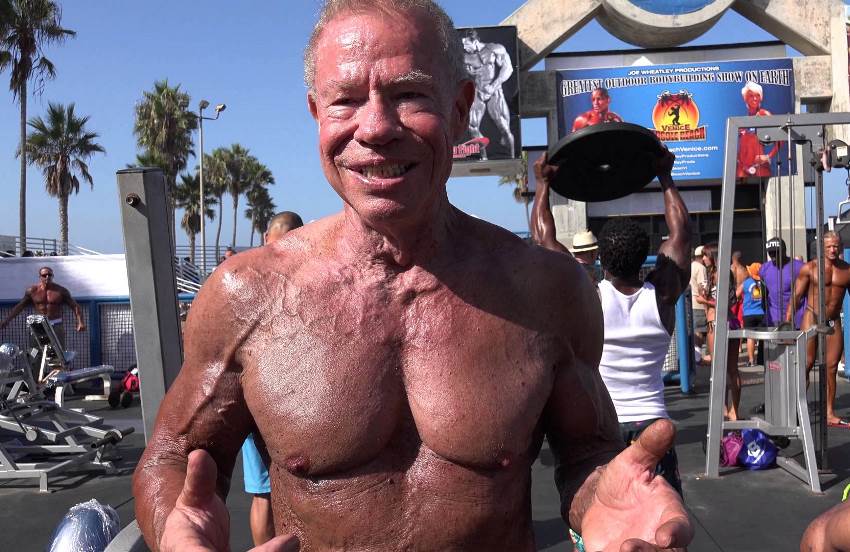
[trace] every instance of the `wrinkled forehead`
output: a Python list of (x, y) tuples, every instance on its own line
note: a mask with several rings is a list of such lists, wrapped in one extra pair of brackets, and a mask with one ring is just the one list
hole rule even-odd
[(388, 59), (396, 64), (395, 69), (401, 72), (391, 75), (392, 80), (414, 80), (419, 81), (442, 77), (443, 71), (437, 71), (440, 56), (438, 49), (439, 39), (435, 30), (416, 13), (391, 14), (380, 12), (342, 14), (328, 22), (316, 44), (316, 88), (319, 93), (328, 87), (335, 88), (348, 86), (367, 77), (375, 68), (381, 69)]
[(825, 245), (830, 244), (839, 246), (843, 243), (842, 242), (841, 238), (837, 236), (828, 236), (824, 238), (824, 243)]

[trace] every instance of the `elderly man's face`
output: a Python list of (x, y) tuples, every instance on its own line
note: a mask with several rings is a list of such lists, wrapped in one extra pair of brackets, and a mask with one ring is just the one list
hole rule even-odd
[(841, 241), (838, 239), (833, 237), (829, 237), (824, 240), (824, 253), (825, 257), (832, 261), (838, 260), (841, 250)]
[(325, 175), (340, 196), (364, 219), (371, 222), (428, 217), (445, 196), (445, 183), (451, 170), (453, 143), (464, 131), (475, 87), (469, 81), (462, 86), (449, 85), (443, 57), (435, 49), (439, 39), (429, 25), (416, 15), (394, 17), (373, 13), (340, 16), (326, 26), (316, 47), (315, 93), (308, 97), (309, 107), (319, 126), (319, 148)]
[(762, 99), (761, 95), (751, 90), (747, 90), (744, 95), (744, 100), (749, 109), (754, 111), (760, 108), (761, 103)]

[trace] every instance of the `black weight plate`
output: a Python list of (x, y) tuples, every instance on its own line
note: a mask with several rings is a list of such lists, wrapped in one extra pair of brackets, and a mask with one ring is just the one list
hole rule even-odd
[(663, 153), (663, 148), (655, 133), (645, 128), (631, 123), (613, 122), (599, 124), (583, 128), (564, 137), (548, 153), (549, 163), (560, 166), (557, 175), (550, 185), (556, 192), (570, 199), (588, 202), (608, 201), (629, 195), (643, 188), (656, 177), (652, 161)]

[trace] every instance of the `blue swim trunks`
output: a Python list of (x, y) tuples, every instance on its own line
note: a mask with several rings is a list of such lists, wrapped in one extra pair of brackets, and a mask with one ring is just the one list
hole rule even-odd
[(252, 494), (269, 494), (271, 490), (268, 471), (258, 451), (254, 442), (253, 434), (250, 434), (243, 444), (242, 450), (243, 466), (244, 484), (246, 492)]

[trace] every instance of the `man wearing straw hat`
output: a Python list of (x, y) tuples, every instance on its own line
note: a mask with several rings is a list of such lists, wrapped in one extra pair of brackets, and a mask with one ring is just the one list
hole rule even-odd
[(596, 264), (598, 253), (598, 245), (596, 237), (590, 230), (577, 233), (572, 237), (572, 245), (570, 251), (576, 259), (583, 267), (591, 278), (596, 283), (601, 279), (601, 275), (597, 269)]

